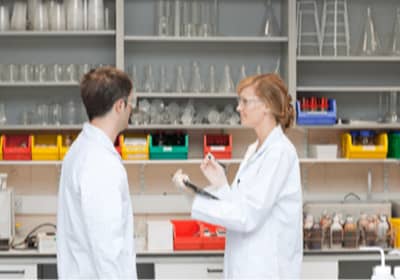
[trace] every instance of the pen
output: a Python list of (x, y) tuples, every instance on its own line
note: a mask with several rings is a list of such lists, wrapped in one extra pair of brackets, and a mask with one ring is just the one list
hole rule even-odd
[[(219, 161), (217, 161), (214, 157), (214, 159), (222, 168), (226, 170), (226, 165), (223, 163)], [(211, 160), (213, 159), (213, 156), (209, 153), (207, 156), (208, 159)]]

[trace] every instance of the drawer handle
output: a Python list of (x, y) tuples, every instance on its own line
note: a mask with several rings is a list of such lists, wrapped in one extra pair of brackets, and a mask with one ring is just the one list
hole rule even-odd
[(0, 270), (0, 275), (9, 274), (7, 275), (14, 274), (19, 274), (17, 275), (21, 274), (23, 275), (25, 274), (25, 270)]
[(222, 269), (215, 268), (217, 269), (207, 268), (207, 273), (223, 273), (223, 269), (221, 268)]

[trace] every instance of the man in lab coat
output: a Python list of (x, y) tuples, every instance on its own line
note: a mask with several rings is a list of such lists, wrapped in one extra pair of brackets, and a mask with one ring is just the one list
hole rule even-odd
[(132, 83), (125, 73), (112, 67), (102, 67), (91, 71), (84, 75), (80, 85), (81, 96), (89, 118), (89, 123), (85, 123), (81, 132), (70, 148), (63, 162), (59, 188), (57, 219), (57, 265), (59, 278), (125, 278), (136, 279), (136, 259), (133, 240), (133, 218), (127, 174), (120, 157), (113, 144), (120, 132), (127, 128), (129, 119), (136, 103), (132, 90)]

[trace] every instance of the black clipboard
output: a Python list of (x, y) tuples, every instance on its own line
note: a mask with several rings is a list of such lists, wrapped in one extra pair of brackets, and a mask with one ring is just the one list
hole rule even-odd
[(219, 198), (210, 193), (209, 192), (202, 189), (198, 187), (194, 184), (188, 181), (183, 181), (183, 182), (185, 185), (186, 186), (194, 191), (195, 193), (214, 200), (219, 200)]

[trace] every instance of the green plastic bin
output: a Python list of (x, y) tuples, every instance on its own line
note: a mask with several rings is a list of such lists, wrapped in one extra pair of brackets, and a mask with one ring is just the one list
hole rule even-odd
[(187, 159), (188, 157), (188, 152), (189, 138), (187, 134), (183, 137), (185, 138), (184, 145), (180, 145), (164, 146), (166, 145), (158, 146), (153, 146), (153, 135), (150, 135), (149, 145), (149, 149), (150, 159)]
[(400, 132), (390, 132), (388, 136), (389, 143), (388, 148), (388, 158), (393, 158), (400, 159)]

